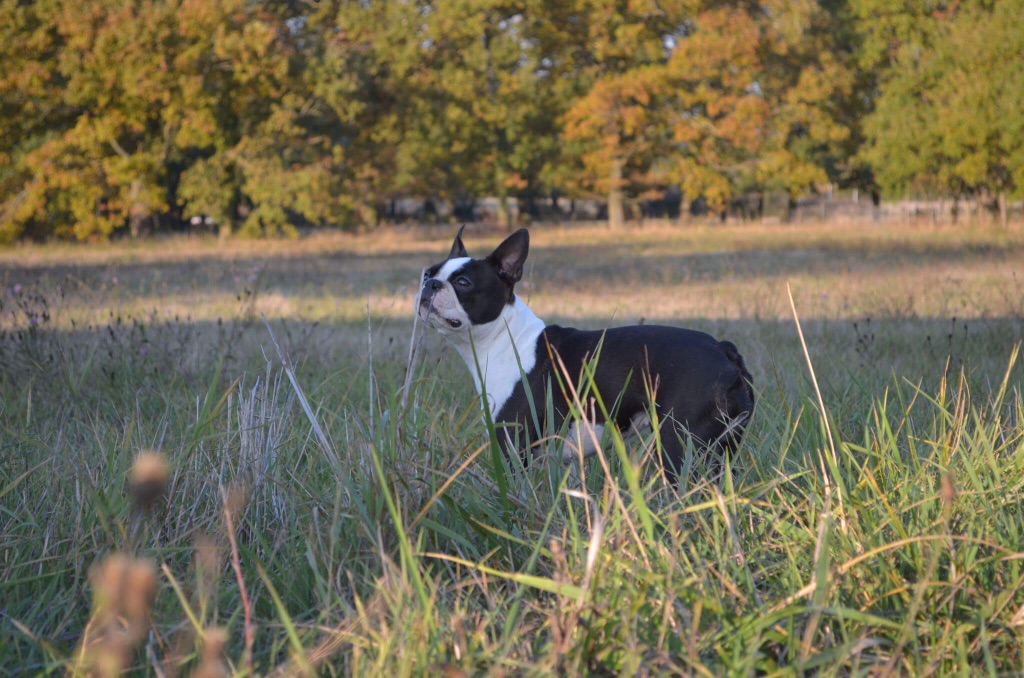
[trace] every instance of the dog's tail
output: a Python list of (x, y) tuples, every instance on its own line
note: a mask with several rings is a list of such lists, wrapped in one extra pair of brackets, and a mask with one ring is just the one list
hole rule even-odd
[(739, 443), (754, 411), (756, 400), (753, 384), (753, 378), (736, 346), (730, 341), (720, 341), (719, 346), (727, 358), (738, 370), (738, 377), (727, 389), (723, 411), (729, 416), (729, 430), (723, 441), (723, 446), (730, 450), (734, 449)]

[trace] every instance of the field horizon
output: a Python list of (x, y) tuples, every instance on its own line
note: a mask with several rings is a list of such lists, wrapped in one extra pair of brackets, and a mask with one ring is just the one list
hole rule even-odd
[[(759, 407), (730, 468), (718, 477), (697, 449), (687, 455), (694, 472), (675, 489), (663, 483), (651, 436), (606, 436), (600, 458), (567, 467), (544, 458), (522, 470), (494, 453), (469, 377), (457, 355), (429, 334), (416, 336), (417, 360), (407, 378), (413, 300), (422, 268), (445, 257), (456, 228), (396, 229), (361, 235), (315, 234), (295, 240), (253, 241), (184, 237), (103, 245), (23, 244), (0, 252), (0, 598), (0, 671), (95, 671), (117, 638), (117, 665), (167, 675), (217, 668), (221, 675), (278, 673), (456, 675), (807, 673), (821, 674), (1007, 672), (1024, 665), (1024, 429), (1024, 369), (1017, 357), (1024, 331), (1024, 228), (845, 223), (700, 225), (536, 226), (520, 295), (546, 321), (595, 328), (643, 322), (688, 326), (737, 343), (755, 377)], [(113, 618), (104, 574), (115, 556), (151, 569), (152, 590), (132, 634), (131, 614)], [(157, 450), (168, 475), (144, 511), (132, 471), (142, 450)], [(464, 239), (471, 254), (484, 255), (506, 233), (470, 227)]]

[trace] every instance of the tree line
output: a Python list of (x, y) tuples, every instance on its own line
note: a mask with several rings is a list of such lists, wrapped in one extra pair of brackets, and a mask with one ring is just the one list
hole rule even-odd
[(0, 242), (27, 237), (103, 238), (122, 231), (133, 236), (174, 227), (199, 214), (225, 234), (269, 235), (293, 232), (298, 225), (370, 228), (386, 216), (388, 203), (405, 196), (432, 197), (463, 205), (485, 196), (497, 199), (499, 221), (507, 221), (510, 197), (525, 204), (558, 196), (605, 200), (610, 222), (622, 222), (625, 200), (673, 186), (715, 210), (742, 196), (782, 191), (792, 199), (831, 184), (872, 193), (931, 195), (982, 201), (1003, 207), (1024, 188), (1024, 0), (329, 0), (0, 0)]

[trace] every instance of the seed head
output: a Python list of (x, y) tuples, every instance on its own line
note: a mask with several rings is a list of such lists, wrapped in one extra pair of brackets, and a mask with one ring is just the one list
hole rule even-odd
[(129, 477), (131, 491), (138, 508), (143, 511), (148, 511), (166, 490), (169, 478), (169, 469), (166, 460), (162, 454), (144, 449), (136, 458), (132, 466)]
[(200, 663), (193, 674), (193, 678), (227, 678), (230, 674), (222, 658), (223, 649), (228, 639), (228, 633), (224, 628), (215, 627), (205, 630), (204, 635), (204, 641)]
[(140, 623), (144, 621), (155, 598), (157, 590), (156, 568), (151, 560), (135, 560), (128, 569), (125, 582), (124, 615), (131, 620), (136, 620)]
[(954, 501), (958, 493), (953, 480), (952, 474), (948, 472), (941, 476), (940, 485), (940, 498), (943, 509), (947, 513), (952, 510)]
[(122, 553), (116, 553), (91, 567), (90, 577), (94, 591), (92, 634), (83, 641), (82, 651), (75, 654), (81, 659), (74, 673), (102, 676), (118, 676), (129, 666), (134, 649), (146, 636), (149, 626), (149, 613), (156, 594), (157, 584), (155, 565), (151, 560), (134, 559)]

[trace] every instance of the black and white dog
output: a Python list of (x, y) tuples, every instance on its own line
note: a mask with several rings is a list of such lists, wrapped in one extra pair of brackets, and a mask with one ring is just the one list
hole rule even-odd
[[(459, 230), (447, 259), (425, 270), (417, 312), (455, 347), (472, 372), (478, 392), (486, 394), (486, 402), (496, 426), (523, 427), (536, 442), (551, 423), (559, 431), (571, 407), (557, 380), (559, 357), (572, 380), (578, 379), (586, 361), (593, 361), (593, 384), (612, 413), (613, 423), (621, 429), (649, 418), (652, 397), (657, 410), (665, 471), (673, 481), (682, 462), (687, 435), (698, 447), (720, 452), (738, 444), (756, 402), (751, 377), (735, 345), (702, 332), (663, 326), (626, 326), (594, 332), (544, 324), (513, 291), (521, 278), (529, 246), (529, 232), (524, 228), (512, 234), (485, 259), (469, 258)], [(607, 422), (591, 412), (572, 421), (566, 438), (574, 450), (565, 452), (567, 457), (592, 454)], [(551, 392), (556, 422), (536, 421), (531, 413), (530, 396), (540, 417), (544, 417), (546, 394)], [(516, 452), (511, 434), (501, 436), (506, 453)]]

